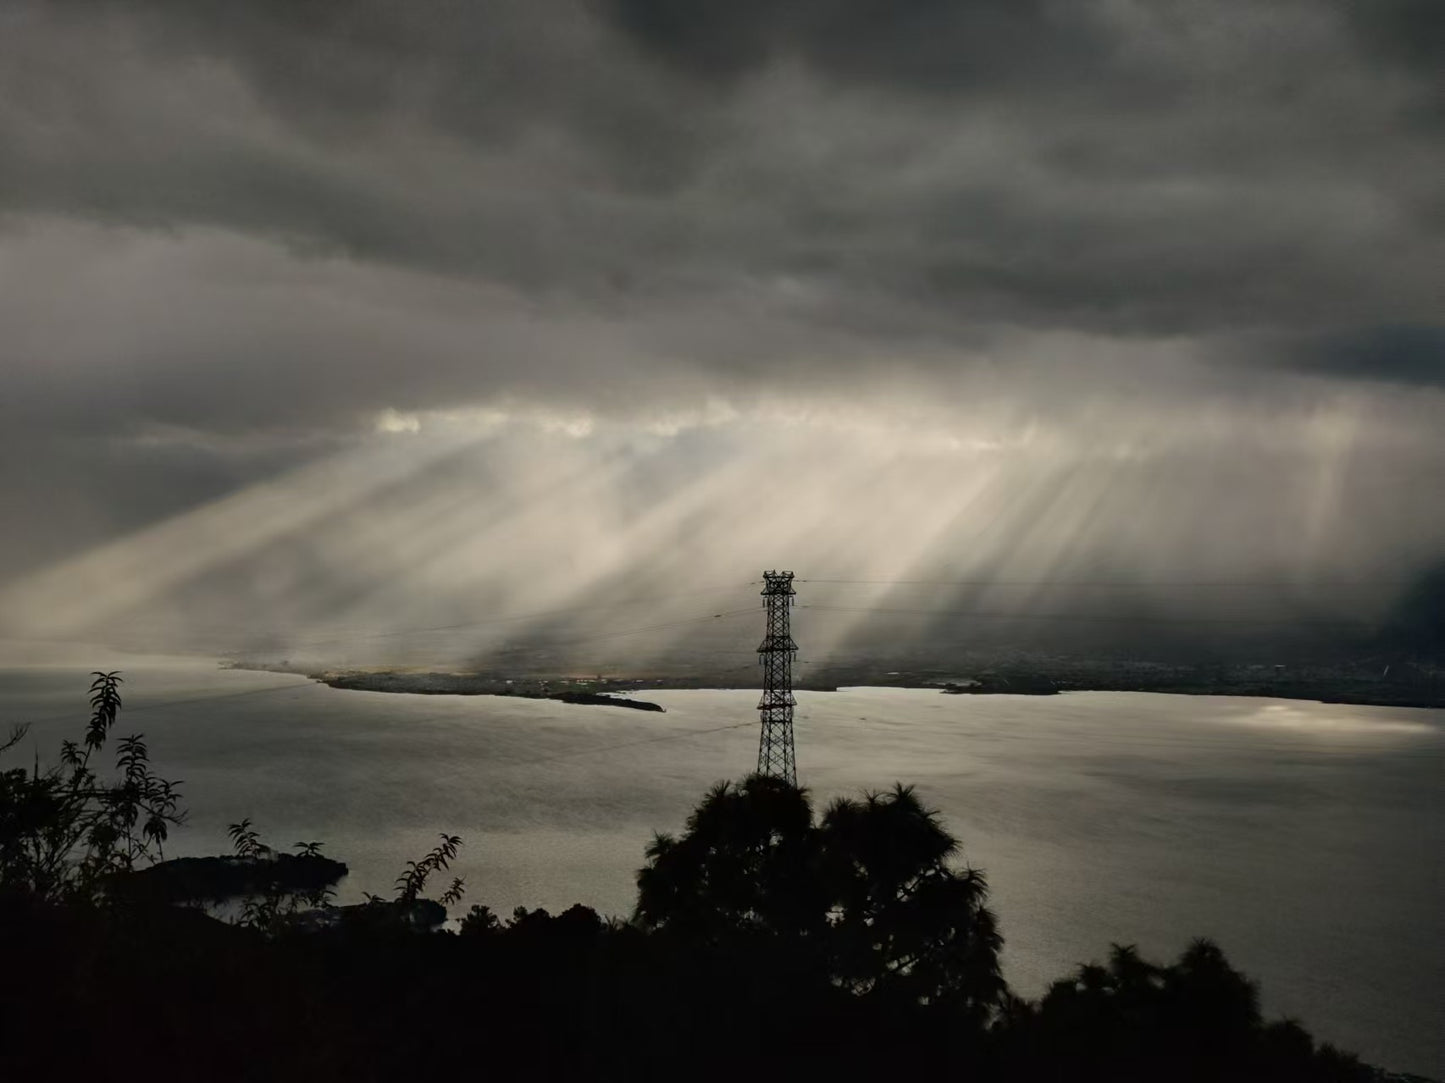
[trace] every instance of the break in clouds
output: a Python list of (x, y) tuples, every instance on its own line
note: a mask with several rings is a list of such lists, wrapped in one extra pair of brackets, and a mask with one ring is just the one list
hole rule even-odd
[[(0, 8), (0, 490), (7, 516), (0, 565), (6, 633), (80, 636), (99, 628), (154, 628), (165, 642), (207, 633), (280, 651), (342, 635), (579, 606), (599, 599), (743, 584), (765, 565), (842, 579), (996, 579), (995, 594), (954, 600), (993, 611), (1029, 606), (1012, 582), (1270, 580), (1269, 614), (1309, 619), (1386, 606), (1320, 584), (1407, 579), (1445, 554), (1441, 291), (1445, 278), (1445, 20), (1433, 0), (1147, 3), (1130, 0), (709, 3), (645, 0), (454, 3), (13, 0)], [(843, 598), (825, 636), (844, 643), (868, 612), (918, 608), (882, 586)], [(1125, 616), (1199, 603), (1160, 595), (1109, 604)]]

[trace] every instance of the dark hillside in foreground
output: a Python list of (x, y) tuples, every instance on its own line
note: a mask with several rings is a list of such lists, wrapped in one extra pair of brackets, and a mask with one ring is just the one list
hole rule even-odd
[(861, 997), (839, 988), (791, 944), (763, 932), (711, 944), (601, 922), (589, 909), (518, 914), (508, 926), (446, 935), (385, 926), (275, 935), (220, 924), (186, 909), (126, 913), (33, 907), (11, 898), (0, 914), (0, 944), (10, 977), (0, 995), (0, 1072), (8, 1079), (382, 1080), (444, 1078), (454, 1073), (545, 1079), (783, 1078), (791, 1074), (843, 1079), (943, 1071), (954, 1077), (989, 1080), (1367, 1081), (1377, 1077), (1348, 1058), (1317, 1049), (1298, 1025), (1259, 1023), (1243, 980), (1205, 950), (1158, 971), (1123, 952), (1106, 968), (1086, 968), (1054, 989), (1038, 1007), (1007, 1003), (991, 1028), (946, 1005), (928, 1006), (890, 997)]
[[(507, 922), (474, 905), (452, 933), (442, 923), (466, 889), (458, 879), (434, 900), (426, 891), (454, 859), (463, 840), (452, 835), (400, 872), (394, 898), (333, 907), (328, 887), (345, 867), (320, 855), (320, 842), (295, 843), (296, 855), (277, 854), (245, 819), (231, 827), (233, 856), (157, 864), (168, 830), (184, 821), (178, 784), (155, 775), (139, 735), (117, 740), (113, 775), (100, 764), (120, 709), (119, 674), (96, 673), (84, 743), (63, 742), (59, 765), (0, 770), (0, 1079), (399, 1080), (490, 1074), (566, 1080), (854, 1078), (935, 1072), (982, 1081), (1368, 1083), (1382, 1076), (1312, 1037), (1297, 1023), (1263, 1021), (1256, 989), (1210, 941), (1195, 941), (1170, 965), (1152, 963), (1125, 946), (1057, 981), (1037, 1003), (1014, 997), (1000, 973), (1001, 935), (982, 872), (958, 864), (958, 844), (909, 786), (837, 799), (819, 814), (804, 789), (761, 775), (711, 788), (677, 835), (657, 835), (646, 847), (632, 919), (606, 921), (582, 905), (556, 915), (519, 908)], [(208, 915), (206, 902), (231, 897), (236, 915), (228, 923)]]

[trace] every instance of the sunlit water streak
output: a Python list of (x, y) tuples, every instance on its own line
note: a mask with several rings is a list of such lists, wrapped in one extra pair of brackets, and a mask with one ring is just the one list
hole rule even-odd
[[(1151, 955), (1171, 956), (1196, 934), (1216, 937), (1233, 961), (1262, 982), (1267, 1012), (1298, 1017), (1318, 1034), (1390, 1067), (1445, 1075), (1445, 1040), (1437, 1023), (1445, 992), (1445, 953), (1436, 934), (1445, 905), (1445, 824), (1439, 787), (1445, 769), (1445, 712), (1227, 698), (1084, 692), (1055, 697), (955, 697), (917, 690), (855, 689), (801, 694), (797, 729), (801, 775), (819, 801), (900, 780), (914, 783), (964, 841), (966, 861), (987, 871), (1006, 938), (1007, 975), (1018, 991), (1034, 996), (1076, 962), (1103, 957), (1111, 941), (1132, 942)], [(175, 839), (175, 853), (222, 852), (227, 824), (248, 815), (277, 846), (317, 838), (352, 867), (341, 898), (386, 890), (406, 859), (424, 852), (442, 829), (463, 835), (468, 898), (504, 913), (519, 904), (559, 909), (579, 900), (607, 913), (626, 914), (634, 898), (632, 877), (653, 830), (676, 830), (708, 784), (745, 773), (755, 757), (755, 691), (658, 691), (666, 715), (535, 701), (344, 692), (283, 675), (219, 670), (213, 664), (173, 659), (125, 659), (126, 701), (119, 732), (144, 732), (161, 773), (183, 779), (192, 821)], [(0, 723), (29, 720), (43, 756), (84, 725), (84, 667), (0, 669)]]

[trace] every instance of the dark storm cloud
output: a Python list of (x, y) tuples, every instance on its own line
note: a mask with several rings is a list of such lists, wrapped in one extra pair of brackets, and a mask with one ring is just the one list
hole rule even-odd
[[(1433, 0), (1351, 0), (1349, 7), (1351, 22), (1365, 48), (1377, 58), (1392, 65), (1415, 82), (1415, 91), (1405, 117), (1409, 124), (1438, 138), (1445, 129), (1445, 6)], [(1434, 223), (1437, 229), (1445, 223), (1445, 214), (1437, 202)]]
[[(405, 5), (110, 4), (78, 4), (59, 17), (46, 7), (11, 12), (7, 130), (0, 156), (0, 206), (154, 227), (203, 223), (276, 238), (310, 249), (458, 273), (505, 277), (531, 287), (558, 277), (558, 259), (538, 231), (569, 228), (558, 198), (600, 170), (612, 185), (665, 168), (670, 148), (686, 141), (643, 93), (593, 93), (597, 51), (572, 47), (524, 19), (405, 17)], [(605, 153), (636, 137), (643, 166), (608, 160)], [(573, 274), (584, 279), (599, 262), (564, 254)], [(638, 220), (629, 231), (635, 247), (647, 249), (647, 222)], [(546, 145), (552, 128), (567, 132), (554, 153)]]
[[(57, 368), (69, 365), (133, 413), (204, 428), (279, 410), (291, 422), (384, 406), (421, 407), (510, 391), (588, 397), (631, 380), (655, 393), (659, 370), (754, 386), (763, 372), (869, 371), (878, 357), (948, 373), (979, 352), (1005, 367), (1027, 359), (1035, 334), (1103, 336), (1224, 357), (1239, 334), (1322, 343), (1372, 327), (1430, 324), (1438, 307), (1444, 151), (1415, 124), (1431, 92), (1439, 7), (1426, 3), (1194, 3), (818, 0), (724, 5), (656, 0), (533, 0), (479, 4), (83, 0), (62, 4), (14, 1), (0, 12), (0, 206), (19, 259), (59, 252), (51, 277), (20, 271), (6, 315), (16, 380), (56, 406)], [(74, 222), (140, 231), (149, 256), (126, 282), (79, 294), (77, 268), (128, 266)], [(78, 343), (75, 314), (117, 329)], [(1330, 363), (1284, 348), (1274, 360), (1316, 370)], [(274, 259), (239, 253), (250, 243), (280, 246)], [(49, 324), (24, 312), (64, 304)]]
[(676, 87), (662, 88), (609, 54), (606, 33), (583, 5), (564, 0), (405, 4), (390, 0), (227, 3), (222, 0), (143, 0), (77, 0), (62, 28), (82, 37), (99, 27), (127, 47), (137, 47), (173, 66), (173, 77), (212, 65), (237, 73), (276, 119), (332, 150), (386, 133), (390, 123), (437, 131), (499, 150), (527, 150), (518, 143), (543, 130), (564, 130), (600, 159), (588, 167), (617, 170), (616, 179), (642, 182), (663, 177), (694, 150), (702, 104)]
[(1333, 376), (1432, 387), (1445, 387), (1445, 326), (1403, 325), (1361, 330), (1303, 344), (1295, 349), (1295, 362), (1302, 367)]
[(1438, 86), (1445, 82), (1445, 8), (1435, 0), (1353, 0), (1348, 5), (1349, 13), (1367, 43), (1384, 53), (1416, 68)]
[(654, 55), (684, 74), (732, 80), (786, 57), (798, 57), (843, 82), (861, 80), (942, 93), (1074, 79), (1102, 67), (1114, 43), (1093, 19), (1088, 5), (1032, 0), (918, 0), (903, 4), (877, 0), (790, 0), (719, 5), (702, 0), (603, 0), (611, 19)]

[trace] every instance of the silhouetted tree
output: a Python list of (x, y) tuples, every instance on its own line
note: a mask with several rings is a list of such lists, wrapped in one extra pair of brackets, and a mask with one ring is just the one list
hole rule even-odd
[(969, 1010), (980, 1023), (999, 1003), (1006, 991), (997, 960), (1001, 944), (982, 873), (950, 866), (959, 844), (907, 787), (836, 801), (817, 825), (806, 792), (775, 778), (752, 776), (740, 784), (718, 783), (689, 818), (682, 836), (658, 835), (647, 850), (647, 864), (639, 871), (636, 919), (644, 928), (669, 932), (716, 945), (736, 945), (741, 937), (771, 937), (784, 950), (809, 954), (836, 984), (856, 994), (884, 997), (915, 1004), (947, 1003)]
[(1292, 1023), (1262, 1024), (1256, 986), (1230, 965), (1219, 947), (1209, 940), (1195, 940), (1172, 966), (1160, 966), (1144, 961), (1132, 946), (1114, 945), (1107, 965), (1083, 965), (1070, 977), (1054, 983), (1036, 1008), (1006, 1015), (1011, 1061), (1025, 1078), (1123, 1081), (1128, 1080), (1301, 1080), (1362, 1083), (1371, 1075), (1358, 1061), (1326, 1046), (1316, 1050), (1309, 1035)]
[(997, 1006), (1006, 990), (997, 959), (1003, 943), (993, 914), (987, 907), (987, 882), (978, 870), (953, 868), (950, 864), (960, 845), (939, 823), (937, 812), (924, 808), (913, 789), (897, 784), (892, 791), (866, 794), (862, 800), (838, 799), (827, 810), (819, 831), (822, 875), (832, 907), (829, 918), (833, 971), (854, 992), (888, 994), (921, 1003), (950, 1003), (984, 1016)]
[(471, 936), (482, 936), (498, 932), (502, 927), (500, 919), (489, 907), (479, 904), (474, 904), (459, 923), (459, 931), (462, 935)]
[(646, 850), (647, 863), (637, 875), (639, 894), (635, 917), (647, 928), (673, 930), (694, 939), (714, 942), (743, 933), (807, 935), (823, 929), (829, 901), (817, 875), (818, 838), (807, 793), (778, 779), (754, 775), (737, 785), (725, 781), (714, 786), (688, 819), (681, 838), (659, 833)]

